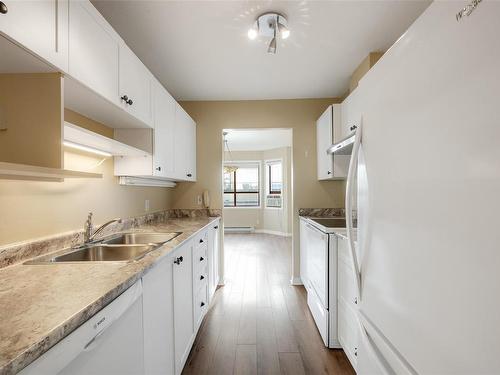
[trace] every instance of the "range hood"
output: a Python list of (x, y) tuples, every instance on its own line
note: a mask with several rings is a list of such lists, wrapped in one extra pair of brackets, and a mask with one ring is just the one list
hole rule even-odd
[(338, 142), (331, 145), (327, 150), (327, 154), (332, 155), (332, 154), (339, 155), (351, 155), (355, 139), (355, 135), (356, 133), (355, 132)]

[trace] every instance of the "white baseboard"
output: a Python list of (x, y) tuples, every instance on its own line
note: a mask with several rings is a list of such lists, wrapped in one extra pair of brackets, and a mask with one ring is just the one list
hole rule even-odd
[(303, 285), (303, 284), (300, 277), (292, 277), (290, 281), (291, 283), (291, 285)]
[(274, 231), (265, 229), (257, 229), (253, 232), (256, 233), (269, 234), (281, 236), (287, 237), (291, 237), (293, 235), (290, 233), (282, 232), (278, 231)]

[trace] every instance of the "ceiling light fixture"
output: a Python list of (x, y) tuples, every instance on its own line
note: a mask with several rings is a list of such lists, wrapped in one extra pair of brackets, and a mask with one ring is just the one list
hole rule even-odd
[(284, 40), (290, 36), (290, 30), (288, 27), (288, 21), (284, 15), (276, 12), (269, 12), (258, 16), (251, 28), (248, 31), (247, 35), (250, 40), (254, 40), (258, 37), (271, 38), (268, 48), (268, 53), (276, 54), (277, 46), (278, 37)]

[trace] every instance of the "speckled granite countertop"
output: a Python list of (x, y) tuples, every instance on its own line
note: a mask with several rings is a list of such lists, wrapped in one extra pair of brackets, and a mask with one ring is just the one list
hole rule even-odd
[(127, 263), (101, 263), (26, 265), (20, 264), (0, 269), (0, 374), (13, 374), (19, 371), (37, 358), (100, 310), (144, 275), (157, 261), (173, 251), (182, 243), (217, 219), (217, 217), (198, 217), (194, 218), (170, 219), (163, 223), (137, 228), (132, 231), (184, 232), (172, 241), (149, 253), (138, 261)]

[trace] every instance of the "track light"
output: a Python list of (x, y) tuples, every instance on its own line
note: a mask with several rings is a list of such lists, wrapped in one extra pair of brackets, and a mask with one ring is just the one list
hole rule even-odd
[(249, 39), (252, 40), (256, 39), (256, 38), (258, 34), (257, 28), (253, 27), (249, 29), (247, 34)]
[(290, 31), (286, 25), (283, 25), (285, 24), (281, 22), (282, 17), (280, 16), (278, 16), (278, 21), (277, 26), (278, 24), (278, 30), (280, 34), (282, 39), (287, 39), (290, 35)]
[(274, 36), (270, 43), (267, 51), (269, 53), (275, 54), (276, 52), (276, 39)]
[(277, 46), (278, 38), (287, 39), (290, 35), (290, 30), (288, 27), (287, 19), (284, 15), (274, 12), (269, 12), (261, 15), (257, 18), (252, 27), (248, 30), (247, 35), (250, 40), (254, 40), (258, 37), (271, 38), (267, 52), (274, 54), (277, 52)]

